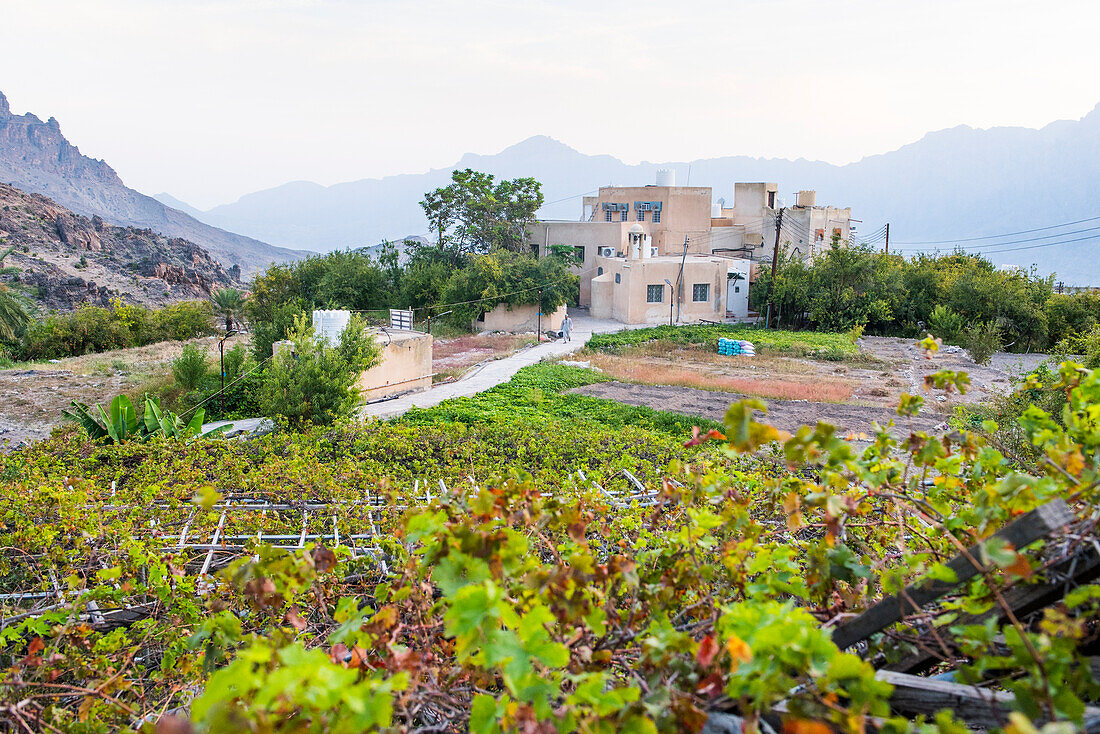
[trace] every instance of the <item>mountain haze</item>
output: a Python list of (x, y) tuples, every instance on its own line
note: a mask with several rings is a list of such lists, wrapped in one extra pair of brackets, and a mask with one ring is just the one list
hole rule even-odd
[[(453, 169), (470, 167), (504, 177), (532, 176), (542, 181), (547, 204), (541, 213), (546, 218), (578, 219), (581, 195), (604, 185), (652, 184), (657, 169), (674, 168), (678, 183), (713, 187), (715, 197), (732, 202), (735, 181), (775, 181), (788, 204), (798, 189), (817, 189), (817, 203), (851, 207), (861, 232), (870, 233), (890, 221), (892, 250), (932, 250), (934, 246), (907, 246), (907, 242), (971, 238), (1035, 228), (1100, 215), (1100, 106), (1079, 121), (1056, 121), (1040, 129), (1005, 127), (983, 129), (961, 126), (927, 134), (917, 142), (843, 166), (817, 161), (732, 156), (689, 161), (625, 163), (609, 155), (587, 155), (546, 136), (534, 136), (493, 155), (468, 154), (449, 168), (324, 186), (302, 180), (247, 195), (239, 200), (196, 215), (208, 223), (282, 245), (317, 250), (360, 246), (428, 228), (418, 205), (424, 193), (447, 182)], [(1091, 256), (1100, 239), (989, 255), (996, 263), (1036, 267), (1072, 284), (1100, 284), (1100, 261)]]
[(13, 115), (5, 96), (0, 92), (0, 180), (27, 192), (43, 194), (62, 206), (87, 217), (98, 216), (112, 224), (150, 229), (170, 237), (183, 238), (206, 249), (227, 268), (238, 265), (246, 275), (271, 263), (301, 258), (304, 253), (272, 246), (258, 240), (219, 229), (125, 186), (117, 174), (106, 162), (85, 156), (61, 134), (59, 122), (51, 116), (45, 123), (33, 114)]

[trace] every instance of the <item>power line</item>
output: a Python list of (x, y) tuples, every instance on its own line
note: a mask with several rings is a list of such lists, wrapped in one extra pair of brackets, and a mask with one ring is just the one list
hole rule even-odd
[(899, 242), (896, 244), (905, 245), (925, 245), (948, 244), (963, 242), (971, 242), (1027, 234), (1070, 226), (1092, 221), (1100, 220), (1100, 216), (1096, 216), (1079, 220), (1053, 225), (1026, 230), (1001, 234), (967, 238), (960, 238), (937, 241), (919, 241)]
[[(957, 248), (952, 252), (958, 252), (964, 254), (986, 255), (1028, 250), (1054, 246), (1065, 245), (1080, 242), (1100, 239), (1100, 234), (1096, 234), (1068, 240), (1044, 243), (1019, 247), (1012, 247), (1000, 249), (973, 249), (969, 250), (961, 248)], [(916, 251), (908, 251), (904, 250), (900, 252), (907, 252), (911, 254), (924, 255), (938, 253), (941, 251), (928, 251), (924, 250)]]
[[(967, 251), (983, 251), (983, 248), (994, 247), (1000, 247), (1005, 245), (1024, 244), (1089, 232), (1093, 232), (1100, 231), (1100, 226), (1093, 227), (1030, 238), (1000, 242), (992, 242), (980, 245), (971, 245), (967, 247), (957, 246), (956, 249)], [(927, 249), (903, 248), (905, 251), (914, 252), (927, 252)], [(1060, 244), (1058, 243), (1048, 243), (1051, 244)]]

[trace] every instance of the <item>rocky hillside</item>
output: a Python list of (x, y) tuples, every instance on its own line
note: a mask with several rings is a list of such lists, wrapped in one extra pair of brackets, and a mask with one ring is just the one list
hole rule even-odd
[(186, 239), (203, 247), (226, 267), (239, 266), (246, 276), (272, 263), (299, 259), (308, 253), (276, 247), (202, 223), (190, 216), (125, 186), (117, 174), (106, 162), (86, 157), (62, 135), (58, 121), (52, 117), (45, 122), (33, 114), (13, 115), (5, 96), (0, 92), (0, 181), (9, 183), (25, 191), (44, 194), (63, 206), (85, 216), (98, 216), (111, 223), (151, 229), (164, 235)]
[(184, 239), (166, 237), (151, 230), (109, 225), (99, 216), (88, 218), (74, 213), (42, 195), (26, 193), (12, 186), (0, 183), (0, 253), (14, 248), (3, 261), (4, 267), (18, 267), (17, 280), (26, 286), (43, 310), (70, 310), (86, 302), (106, 305), (112, 297), (119, 297), (125, 302), (156, 306), (179, 300), (208, 298), (217, 288), (240, 286), (241, 269), (236, 266), (226, 269), (203, 248)]

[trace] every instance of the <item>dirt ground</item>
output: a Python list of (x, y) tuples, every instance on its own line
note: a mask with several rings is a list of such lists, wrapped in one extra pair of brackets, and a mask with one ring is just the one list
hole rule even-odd
[[(47, 437), (55, 426), (62, 422), (62, 412), (74, 400), (86, 403), (105, 403), (118, 394), (132, 391), (151, 375), (168, 368), (169, 362), (179, 356), (185, 344), (190, 343), (205, 347), (213, 359), (218, 353), (217, 339), (208, 337), (182, 342), (165, 342), (139, 347), (26, 365), (0, 371), (0, 449), (13, 447)], [(225, 341), (227, 350), (239, 343), (249, 344), (248, 335), (237, 335)]]
[(434, 339), (433, 344), (433, 371), (436, 375), (436, 382), (456, 378), (471, 367), (483, 361), (505, 357), (534, 342), (534, 335), (516, 334), (501, 334), (483, 335), (476, 334)]
[[(944, 422), (954, 406), (983, 401), (996, 393), (1007, 392), (1020, 377), (1045, 359), (1046, 355), (1022, 355), (999, 353), (985, 366), (975, 364), (963, 350), (947, 346), (929, 359), (913, 340), (869, 336), (860, 341), (860, 356), (851, 360), (836, 362), (762, 354), (755, 358), (722, 356), (695, 348), (678, 349), (664, 354), (647, 353), (644, 348), (620, 356), (586, 353), (592, 364), (619, 381), (581, 387), (574, 392), (613, 400), (721, 420), (729, 403), (751, 396), (766, 398), (769, 406), (768, 423), (789, 431), (824, 420), (847, 432), (871, 434), (873, 421), (883, 424), (893, 419), (901, 429), (928, 430)], [(973, 383), (965, 395), (925, 390), (924, 376), (943, 369), (968, 372)], [(921, 414), (910, 422), (894, 413), (902, 392), (924, 396), (925, 404)]]

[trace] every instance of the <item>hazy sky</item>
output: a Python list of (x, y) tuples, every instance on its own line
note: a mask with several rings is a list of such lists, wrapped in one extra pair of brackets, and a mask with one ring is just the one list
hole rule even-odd
[(741, 154), (847, 162), (913, 141), (926, 132), (959, 124), (1041, 126), (1053, 120), (1083, 117), (1100, 99), (1099, 1), (765, 0), (586, 2), (370, 0), (0, 0), (0, 87), (16, 111), (58, 117), (63, 132), (88, 155), (105, 158), (131, 186), (150, 194), (165, 190), (203, 209), (247, 193), (301, 178), (325, 184), (452, 165), (464, 152), (492, 153), (533, 134), (548, 134), (586, 153), (608, 153), (633, 163)]

